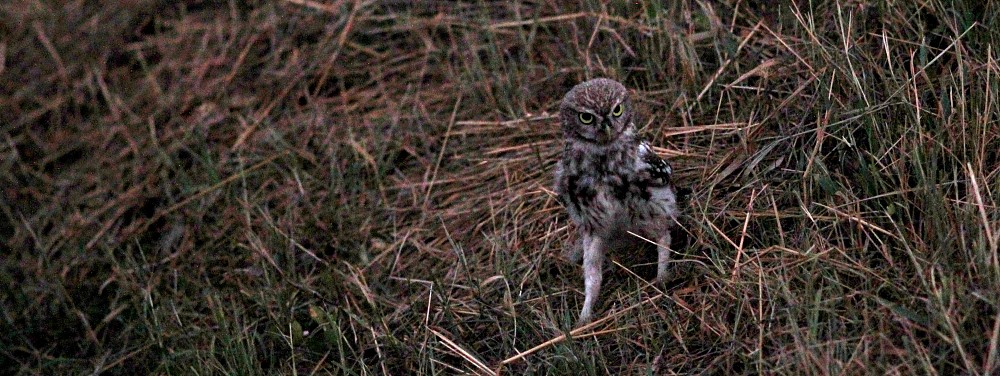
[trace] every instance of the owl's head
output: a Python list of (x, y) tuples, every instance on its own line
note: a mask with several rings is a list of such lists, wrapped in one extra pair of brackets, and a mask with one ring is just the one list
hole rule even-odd
[(632, 127), (632, 117), (633, 113), (627, 91), (621, 83), (607, 78), (597, 78), (576, 85), (566, 94), (560, 106), (560, 118), (563, 132), (566, 138), (594, 144), (607, 144), (618, 139), (621, 135)]

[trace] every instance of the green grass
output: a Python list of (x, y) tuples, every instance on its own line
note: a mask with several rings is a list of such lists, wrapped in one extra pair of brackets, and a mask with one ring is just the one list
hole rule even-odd
[[(782, 3), (768, 6), (742, 1), (622, 2), (406, 2), (398, 1), (124, 2), (115, 6), (73, 1), (0, 4), (0, 282), (0, 374), (451, 374), (455, 373), (552, 374), (997, 374), (1000, 369), (1000, 67), (997, 59), (999, 9), (995, 3), (972, 1)], [(644, 132), (676, 168), (678, 184), (688, 189), (669, 283), (653, 287), (644, 255), (617, 255), (607, 274), (595, 325), (572, 330), (583, 299), (581, 269), (559, 257), (574, 231), (551, 191), (552, 169), (563, 143), (554, 114), (562, 96), (573, 84), (599, 75), (618, 79), (632, 89)]]

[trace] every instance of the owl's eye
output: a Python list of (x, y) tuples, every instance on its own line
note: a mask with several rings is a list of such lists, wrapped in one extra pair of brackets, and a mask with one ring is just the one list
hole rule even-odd
[(593, 122), (594, 120), (594, 115), (593, 115), (589, 113), (581, 112), (580, 114), (579, 112), (579, 117), (580, 121), (584, 124), (589, 124)]
[(621, 116), (623, 113), (623, 107), (621, 104), (617, 104), (612, 110), (611, 114), (616, 117)]

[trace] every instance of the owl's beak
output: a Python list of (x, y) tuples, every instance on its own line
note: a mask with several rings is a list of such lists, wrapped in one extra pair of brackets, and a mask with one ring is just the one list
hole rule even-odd
[(604, 132), (606, 136), (610, 138), (612, 134), (612, 130), (610, 122), (606, 121), (605, 121), (601, 124)]

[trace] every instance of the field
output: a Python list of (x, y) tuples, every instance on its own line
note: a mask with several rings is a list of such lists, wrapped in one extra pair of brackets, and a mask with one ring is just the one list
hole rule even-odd
[[(842, 1), (409, 1), (384, 0), (162, 1), (17, 0), (0, 5), (0, 374), (344, 374), (570, 374), (998, 375), (1000, 367), (1000, 3), (974, 0)], [(668, 282), (652, 285), (647, 249), (613, 256), (593, 324), (573, 328), (583, 301), (581, 268), (560, 256), (575, 241), (574, 229), (552, 191), (552, 172), (563, 146), (555, 113), (566, 90), (594, 76), (615, 78), (631, 89), (643, 133), (673, 165), (684, 196)]]

